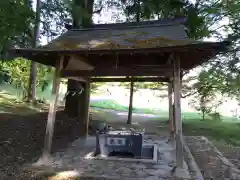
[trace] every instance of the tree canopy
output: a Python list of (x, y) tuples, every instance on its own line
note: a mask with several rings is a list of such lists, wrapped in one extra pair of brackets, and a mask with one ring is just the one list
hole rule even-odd
[[(32, 30), (31, 32), (33, 16), (33, 11), (31, 7), (31, 1), (27, 0), (21, 0), (17, 1), (13, 0), (9, 0), (7, 1), (0, 1), (0, 25), (1, 23), (0, 32), (0, 51), (2, 55), (4, 54), (6, 49), (10, 47), (17, 46), (19, 46), (24, 47), (29, 45), (30, 39), (32, 36)], [(1, 60), (4, 57), (0, 57)]]

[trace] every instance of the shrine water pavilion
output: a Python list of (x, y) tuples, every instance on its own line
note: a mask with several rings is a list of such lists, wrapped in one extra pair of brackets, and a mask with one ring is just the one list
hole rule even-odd
[(52, 98), (49, 109), (47, 128), (46, 132), (45, 147), (46, 153), (50, 152), (58, 97), (60, 78), (66, 78), (80, 81), (85, 84), (85, 98), (81, 99), (85, 102), (84, 111), (79, 118), (82, 123), (81, 131), (87, 134), (89, 114), (89, 83), (99, 81), (106, 82), (110, 81), (110, 76), (112, 82), (116, 81), (141, 81), (168, 82), (169, 92), (169, 128), (174, 134), (176, 142), (176, 160), (177, 166), (181, 168), (183, 164), (182, 122), (181, 117), (181, 83), (182, 73), (192, 69), (206, 62), (217, 55), (226, 51), (230, 42), (204, 42), (189, 39), (184, 24), (186, 20), (180, 19), (174, 19), (172, 20), (164, 20), (150, 21), (135, 23), (103, 24), (92, 25), (84, 28), (69, 30), (45, 46), (34, 49), (28, 48), (18, 48), (11, 50), (16, 56), (25, 58), (46, 65), (55, 67), (55, 73), (53, 81)]

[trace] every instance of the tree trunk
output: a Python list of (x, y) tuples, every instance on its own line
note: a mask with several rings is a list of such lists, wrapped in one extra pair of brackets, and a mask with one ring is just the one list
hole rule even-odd
[[(37, 63), (32, 61), (31, 64), (30, 74), (29, 79), (28, 93), (27, 98), (28, 101), (32, 101), (34, 103), (36, 100), (36, 85), (37, 67)], [(34, 31), (34, 37), (32, 43), (32, 47), (35, 48), (36, 48), (37, 43), (39, 34), (40, 22), (40, 0), (37, 0), (36, 5), (36, 15)]]
[(29, 80), (28, 93), (27, 97), (27, 101), (34, 103), (35, 103), (36, 99), (36, 80), (37, 70), (37, 66), (36, 62), (32, 61), (31, 62), (31, 66)]
[(141, 11), (141, 7), (140, 0), (137, 0), (137, 2), (135, 2), (137, 7), (136, 20), (136, 22), (140, 22)]
[[(86, 1), (78, 0), (74, 0), (73, 5), (79, 7), (79, 10), (81, 6), (86, 9), (87, 13), (88, 14), (82, 17), (76, 15), (78, 14), (72, 11), (73, 24), (73, 28), (78, 29), (82, 24), (82, 26), (86, 26), (92, 23), (93, 8), (94, 0), (84, 0)], [(65, 112), (67, 112), (69, 116), (73, 117), (77, 117), (78, 110), (80, 105), (80, 100), (79, 102), (75, 96), (75, 98), (70, 94), (69, 93), (66, 97), (65, 108)], [(79, 89), (80, 87), (78, 82), (74, 80), (70, 80), (69, 78), (68, 83), (68, 88), (67, 86), (68, 91), (79, 91)]]
[(67, 87), (68, 93), (66, 97), (65, 106), (65, 110), (64, 110), (68, 115), (68, 116), (72, 118), (77, 117), (78, 114), (79, 104), (81, 101), (78, 100), (80, 97), (77, 93), (82, 91), (82, 86), (81, 82), (78, 82), (74, 80), (69, 79), (68, 81), (68, 85)]
[(205, 119), (205, 113), (206, 112), (202, 111), (202, 121), (206, 120)]
[(128, 117), (127, 124), (131, 124), (132, 122), (132, 113), (133, 99), (134, 86), (134, 82), (132, 81), (131, 80), (130, 89), (130, 97), (129, 104)]

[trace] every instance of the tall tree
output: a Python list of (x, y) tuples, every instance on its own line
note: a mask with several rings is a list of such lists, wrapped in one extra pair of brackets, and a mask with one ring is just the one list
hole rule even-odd
[[(87, 26), (91, 24), (92, 23), (93, 9), (94, 0), (88, 0), (84, 1), (80, 0), (74, 0), (71, 5), (72, 25), (73, 28), (77, 29), (81, 27), (82, 26)], [(69, 116), (76, 117), (79, 111), (80, 106), (78, 97), (73, 97), (71, 92), (66, 95), (65, 110), (65, 112), (67, 112)], [(74, 80), (69, 79), (68, 82), (68, 92), (69, 92), (78, 91), (76, 92), (82, 91), (84, 84), (82, 84)]]
[[(29, 80), (28, 98), (29, 101), (35, 102), (36, 98), (36, 85), (37, 79), (36, 81), (37, 71), (37, 63), (33, 61), (32, 60), (31, 65)], [(39, 0), (37, 0), (36, 3), (36, 14), (34, 28), (34, 36), (32, 40), (32, 48), (36, 48), (39, 37), (40, 23), (40, 11), (41, 13), (40, 5), (41, 1)]]
[(209, 75), (207, 71), (203, 71), (199, 74), (198, 81), (193, 85), (196, 90), (197, 88), (197, 91), (192, 102), (191, 103), (194, 108), (202, 113), (202, 120), (205, 120), (206, 113), (207, 114), (211, 113), (213, 106), (212, 105), (215, 98), (215, 95), (213, 90), (212, 89), (212, 84), (207, 84), (205, 83), (206, 81), (209, 77)]

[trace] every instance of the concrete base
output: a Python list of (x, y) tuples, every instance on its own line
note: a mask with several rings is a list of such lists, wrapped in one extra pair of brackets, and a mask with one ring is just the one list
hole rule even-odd
[(52, 165), (53, 161), (54, 161), (52, 156), (48, 155), (49, 156), (44, 156), (40, 157), (38, 161), (31, 166), (48, 166)]
[(89, 153), (85, 156), (85, 159), (90, 159), (101, 160), (118, 161), (136, 162), (141, 163), (151, 163), (156, 164), (158, 161), (158, 156), (157, 151), (158, 153), (158, 149), (157, 145), (153, 144), (143, 144), (143, 146), (145, 145), (149, 146), (149, 145), (153, 146), (153, 158), (151, 159), (141, 159), (127, 158), (111, 157), (100, 154), (96, 156), (93, 155), (95, 155), (94, 151)]
[(173, 175), (178, 178), (186, 180), (190, 180), (191, 178), (189, 173), (187, 169), (183, 168), (179, 168), (178, 166), (175, 170), (174, 174)]

